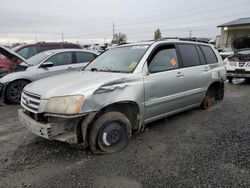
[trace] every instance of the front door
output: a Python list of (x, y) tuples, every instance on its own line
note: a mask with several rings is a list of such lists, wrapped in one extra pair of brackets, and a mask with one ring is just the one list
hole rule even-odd
[(63, 53), (58, 53), (54, 55), (45, 61), (47, 62), (51, 62), (53, 63), (53, 67), (44, 68), (40, 66), (38, 69), (36, 76), (36, 79), (39, 79), (59, 74), (68, 72), (74, 70), (73, 67), (74, 66), (73, 61), (73, 53), (71, 52), (61, 52)]
[(148, 63), (148, 68), (149, 74), (144, 77), (145, 99), (145, 109), (146, 113), (145, 118), (146, 122), (150, 122), (154, 120), (162, 117), (169, 113), (173, 112), (186, 106), (186, 100), (185, 93), (187, 88), (186, 86), (185, 75), (180, 67), (180, 63), (178, 59), (176, 50), (175, 45), (164, 45), (157, 48), (149, 58)]

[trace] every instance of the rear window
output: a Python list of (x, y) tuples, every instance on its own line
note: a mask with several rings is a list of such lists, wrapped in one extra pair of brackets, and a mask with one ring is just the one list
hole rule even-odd
[(191, 44), (179, 44), (178, 46), (180, 53), (183, 65), (183, 67), (187, 67), (196, 66), (200, 65), (200, 61), (198, 53), (195, 46)]
[(214, 53), (214, 52), (211, 47), (202, 45), (200, 45), (200, 47), (205, 57), (207, 64), (213, 64), (218, 62), (217, 58)]

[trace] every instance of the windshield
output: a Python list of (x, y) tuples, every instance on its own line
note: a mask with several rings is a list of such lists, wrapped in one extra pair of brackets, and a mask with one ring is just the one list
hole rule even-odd
[(223, 49), (222, 52), (232, 52), (233, 51), (231, 47), (230, 47)]
[(41, 62), (53, 54), (55, 52), (50, 52), (46, 51), (41, 53), (40, 53), (30, 58), (26, 61), (28, 65), (32, 66), (40, 64)]
[(139, 62), (147, 50), (149, 46), (147, 45), (138, 45), (136, 46), (132, 46), (120, 47), (112, 49), (109, 50), (102, 54), (90, 63), (84, 70), (98, 71), (113, 72), (124, 72), (126, 73), (133, 72)]

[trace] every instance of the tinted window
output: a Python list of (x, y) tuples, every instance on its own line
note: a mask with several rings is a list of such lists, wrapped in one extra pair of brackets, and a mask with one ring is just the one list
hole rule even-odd
[(52, 62), (54, 65), (55, 66), (65, 65), (73, 63), (72, 62), (72, 53), (70, 52), (66, 52), (64, 53), (60, 53), (53, 56), (46, 61), (48, 62)]
[(94, 54), (85, 52), (76, 52), (76, 55), (77, 63), (91, 62), (94, 58), (95, 59), (96, 56)]
[(200, 65), (200, 61), (199, 58), (198, 53), (194, 45), (190, 44), (182, 44), (178, 45), (182, 61), (183, 65), (183, 67), (187, 67)]
[(26, 47), (18, 51), (17, 52), (17, 53), (26, 59), (27, 59), (37, 54), (38, 53), (37, 50), (36, 46), (28, 46), (30, 47)]
[(207, 46), (204, 46), (202, 45), (200, 46), (202, 50), (205, 57), (207, 63), (210, 64), (216, 63), (218, 62), (217, 58), (214, 53), (211, 47)]
[(203, 65), (206, 64), (205, 58), (200, 48), (198, 47), (200, 46), (196, 46), (196, 48), (198, 52), (201, 64)]
[(150, 60), (150, 65), (149, 63), (148, 69), (150, 73), (159, 72), (173, 69), (178, 68), (178, 61), (177, 57), (176, 50), (174, 47), (170, 46), (166, 47), (161, 47), (157, 50), (153, 56), (152, 60)]
[(41, 45), (40, 47), (40, 51), (43, 52), (44, 51), (56, 49), (60, 49), (62, 47), (59, 45)]

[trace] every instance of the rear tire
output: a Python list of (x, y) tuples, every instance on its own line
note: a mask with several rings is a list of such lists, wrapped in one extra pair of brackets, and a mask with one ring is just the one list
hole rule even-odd
[(228, 81), (231, 83), (232, 83), (233, 77), (227, 77)]
[(107, 112), (100, 116), (95, 122), (92, 126), (89, 135), (89, 142), (91, 151), (95, 154), (110, 154), (122, 150), (127, 146), (132, 133), (132, 127), (130, 122), (128, 118), (123, 114), (119, 112)]
[(222, 84), (218, 89), (217, 94), (215, 98), (215, 100), (223, 100), (224, 96), (224, 92), (225, 92), (224, 88), (224, 84)]
[(10, 102), (12, 104), (20, 104), (21, 96), (21, 94), (23, 89), (29, 82), (25, 80), (19, 80), (15, 81), (9, 84), (6, 89), (5, 96), (8, 102)]

